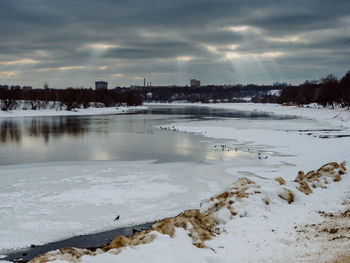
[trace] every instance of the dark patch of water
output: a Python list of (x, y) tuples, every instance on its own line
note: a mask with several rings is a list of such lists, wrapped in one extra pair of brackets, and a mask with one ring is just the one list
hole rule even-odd
[(2, 260), (17, 262), (26, 262), (32, 259), (37, 256), (45, 253), (49, 251), (56, 250), (62, 248), (69, 247), (84, 248), (94, 250), (105, 246), (110, 243), (113, 239), (119, 235), (123, 235), (129, 237), (140, 231), (151, 228), (154, 222), (152, 222), (130, 227), (126, 227), (113, 230), (106, 231), (99, 233), (86, 235), (82, 235), (59, 241), (37, 246), (33, 245), (29, 248), (19, 251), (9, 253)]

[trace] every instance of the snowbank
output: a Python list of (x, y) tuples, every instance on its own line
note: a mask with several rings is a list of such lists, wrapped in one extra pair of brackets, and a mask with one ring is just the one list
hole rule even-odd
[(7, 111), (0, 111), (0, 118), (21, 117), (45, 116), (64, 116), (87, 115), (92, 115), (113, 114), (120, 114), (147, 109), (147, 106), (133, 106), (129, 107), (125, 106), (111, 107), (90, 107), (85, 109), (81, 108), (70, 111), (65, 110), (60, 108), (56, 105), (50, 103), (50, 105), (45, 109), (31, 110), (26, 107), (21, 107), (23, 108)]
[[(281, 180), (272, 180), (267, 183), (260, 179), (251, 180), (245, 177), (236, 180), (225, 192), (212, 197), (208, 200), (203, 202), (200, 210), (188, 210), (173, 218), (168, 218), (158, 222), (149, 230), (145, 230), (129, 238), (122, 236), (118, 236), (106, 247), (92, 251), (74, 248), (57, 250), (35, 258), (30, 262), (35, 263), (52, 261), (57, 262), (107, 262), (117, 260), (128, 262), (178, 262), (179, 259), (174, 252), (181, 251), (181, 259), (187, 262), (233, 262), (261, 262), (271, 262), (275, 261), (292, 262), (296, 260), (308, 260), (312, 255), (314, 261), (321, 253), (323, 259), (332, 260), (335, 255), (347, 252), (349, 242), (339, 241), (343, 234), (348, 234), (350, 230), (343, 226), (336, 229), (329, 229), (328, 233), (335, 234), (339, 231), (339, 235), (333, 235), (334, 242), (328, 241), (333, 247), (332, 253), (319, 251), (313, 246), (311, 252), (309, 247), (305, 246), (308, 242), (297, 239), (303, 237), (296, 232), (285, 228), (286, 222), (293, 220), (296, 224), (300, 212), (306, 213), (314, 203), (306, 197), (303, 201), (308, 201), (306, 206), (298, 202), (294, 206), (288, 205), (295, 202), (284, 202), (279, 193), (287, 188), (290, 193), (298, 190), (293, 183), (281, 184)], [(333, 163), (325, 165), (318, 170), (320, 177), (331, 178), (336, 174), (339, 180), (329, 181), (328, 185), (341, 181), (346, 172), (344, 164)], [(246, 231), (240, 232), (251, 218), (260, 224), (254, 226), (248, 225), (256, 231), (252, 246), (256, 242), (265, 248), (259, 253), (243, 243)], [(168, 251), (163, 251), (162, 256), (152, 259), (145, 255), (156, 253), (165, 246)], [(258, 235), (260, 229), (266, 227), (266, 221), (268, 224), (269, 231), (262, 236)], [(278, 218), (273, 214), (280, 211), (285, 210), (292, 210), (293, 213), (287, 211)], [(339, 214), (339, 219), (349, 218), (349, 212)], [(316, 194), (320, 199), (328, 194), (319, 190)], [(234, 221), (239, 221), (243, 225), (238, 228)], [(319, 226), (319, 233), (326, 231)], [(261, 216), (265, 222), (261, 224)], [(202, 252), (196, 248), (203, 248)], [(189, 254), (183, 254), (184, 250)], [(290, 233), (284, 231), (289, 230)]]

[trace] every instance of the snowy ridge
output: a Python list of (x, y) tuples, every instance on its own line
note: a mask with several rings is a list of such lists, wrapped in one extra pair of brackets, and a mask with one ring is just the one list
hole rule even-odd
[[(179, 258), (174, 256), (174, 251), (187, 251), (187, 254), (179, 256), (186, 262), (231, 262), (228, 258), (235, 258), (237, 262), (254, 262), (258, 260), (265, 262), (281, 261), (285, 262), (306, 261), (312, 256), (319, 256), (317, 247), (305, 247), (305, 240), (299, 241), (297, 232), (291, 228), (285, 229), (285, 224), (290, 223), (290, 219), (297, 221), (298, 213), (294, 215), (286, 210), (302, 211), (306, 208), (299, 202), (289, 209), (288, 204), (294, 203), (294, 192), (297, 192), (296, 184), (292, 182), (287, 183), (281, 178), (266, 183), (263, 179), (242, 177), (236, 181), (224, 192), (213, 197), (202, 203), (200, 210), (188, 210), (173, 218), (169, 218), (158, 222), (149, 230), (143, 231), (130, 238), (118, 236), (106, 247), (93, 252), (85, 249), (72, 248), (53, 251), (33, 259), (31, 263), (42, 262), (108, 262), (113, 259), (125, 262), (131, 262), (136, 259), (141, 262), (178, 262)], [(239, 223), (243, 225), (239, 228), (245, 229), (244, 224), (256, 231), (260, 228), (269, 227), (271, 231), (260, 238), (264, 238), (264, 254), (248, 253), (249, 246), (241, 247), (236, 241), (236, 234)], [(340, 182), (346, 171), (345, 164), (325, 164), (320, 170), (320, 177), (327, 177), (332, 178), (334, 182)], [(337, 246), (333, 253), (323, 252), (323, 258), (330, 260), (336, 255), (335, 251), (339, 254), (347, 251), (348, 242), (337, 242)], [(158, 248), (168, 245), (169, 253), (161, 253), (162, 257), (157, 256), (152, 259), (144, 255), (153, 254), (158, 254)], [(283, 193), (287, 190), (286, 186), (294, 191), (288, 190), (292, 195), (292, 200), (285, 200)], [(328, 194), (318, 190), (317, 194), (319, 199)], [(238, 237), (241, 241), (245, 239), (243, 230)], [(250, 225), (250, 221), (255, 219), (259, 225)], [(287, 216), (280, 213), (281, 209), (286, 211)], [(309, 206), (314, 202), (306, 199)], [(253, 246), (257, 240), (251, 240)], [(243, 249), (244, 253), (239, 253), (239, 249)], [(203, 252), (197, 249), (203, 247)], [(225, 254), (232, 254), (226, 258)], [(334, 179), (335, 174), (339, 179)], [(326, 184), (332, 184), (331, 180)], [(159, 244), (163, 241), (167, 244)], [(294, 224), (294, 229), (298, 228)]]
[(93, 103), (87, 108), (77, 108), (70, 111), (66, 110), (64, 105), (62, 106), (58, 103), (52, 102), (48, 102), (48, 104), (36, 110), (31, 110), (30, 103), (23, 101), (21, 101), (16, 109), (5, 111), (0, 111), (0, 118), (21, 117), (46, 116), (65, 116), (88, 115), (92, 115), (115, 114), (119, 114), (146, 109), (148, 107), (142, 106), (133, 106), (103, 107), (101, 103)]

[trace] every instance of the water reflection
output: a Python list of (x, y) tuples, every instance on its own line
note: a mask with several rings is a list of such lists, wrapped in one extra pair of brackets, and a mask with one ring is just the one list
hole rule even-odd
[(289, 116), (275, 115), (267, 114), (269, 113), (250, 111), (240, 111), (220, 109), (207, 107), (193, 107), (175, 106), (171, 106), (173, 107), (167, 106), (169, 107), (156, 107), (147, 109), (144, 113), (149, 114), (157, 115), (158, 114), (181, 115), (186, 115), (192, 118), (198, 119), (209, 118), (207, 117), (216, 118), (238, 118), (261, 119), (265, 119), (265, 118), (278, 120), (279, 119), (293, 119), (294, 117)]
[(89, 119), (85, 119), (69, 117), (34, 117), (20, 120), (16, 119), (7, 119), (0, 121), (1, 137), (1, 144), (12, 143), (20, 143), (24, 137), (39, 137), (44, 139), (44, 143), (47, 144), (49, 143), (51, 137), (64, 137), (66, 136), (83, 137), (85, 133), (89, 130)]
[(152, 108), (136, 114), (91, 116), (36, 117), (5, 119), (0, 119), (1, 136), (0, 147), (0, 165), (43, 162), (76, 161), (111, 160), (129, 161), (154, 159), (160, 162), (170, 162), (193, 161), (216, 159), (223, 157), (235, 158), (234, 153), (212, 153), (208, 149), (209, 139), (194, 134), (161, 130), (155, 127), (170, 123), (197, 120), (208, 118), (220, 119), (225, 118), (247, 118), (251, 119), (258, 118), (282, 118), (265, 114), (242, 112), (237, 112), (198, 107), (180, 107), (168, 106)]
[(11, 141), (9, 142), (14, 142), (19, 143), (21, 140), (21, 131), (17, 122), (5, 120), (0, 122), (1, 139), (1, 143), (5, 143)]

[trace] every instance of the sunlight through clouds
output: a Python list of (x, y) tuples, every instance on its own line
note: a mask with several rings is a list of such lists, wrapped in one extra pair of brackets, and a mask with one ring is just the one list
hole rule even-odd
[(270, 41), (277, 42), (285, 43), (296, 42), (300, 42), (302, 41), (299, 35), (295, 35), (295, 36), (276, 37), (267, 37), (266, 39)]
[(190, 56), (180, 56), (175, 58), (177, 59), (175, 60), (180, 61), (190, 61), (194, 59), (194, 57)]
[(310, 0), (306, 2), (268, 1), (206, 1), (180, 0), (172, 2), (157, 0), (135, 4), (127, 1), (108, 1), (76, 0), (73, 5), (67, 0), (62, 0), (58, 3), (42, 0), (27, 0), (24, 9), (22, 1), (14, 0), (2, 3), (0, 10), (1, 25), (7, 25), (0, 28), (0, 34), (4, 36), (0, 42), (0, 68), (2, 79), (16, 74), (17, 84), (41, 87), (44, 79), (57, 87), (78, 86), (91, 87), (97, 78), (112, 82), (118, 73), (129, 77), (121, 78), (119, 85), (128, 87), (134, 82), (131, 76), (144, 76), (155, 85), (168, 85), (172, 83), (186, 86), (192, 75), (204, 85), (237, 79), (238, 72), (245, 76), (244, 82), (257, 83), (273, 82), (277, 81), (274, 76), (284, 76), (282, 81), (298, 84), (307, 79), (317, 79), (331, 72), (340, 77), (350, 68), (349, 52), (350, 2), (341, 0), (325, 1)]
[(21, 60), (5, 61), (0, 61), (0, 65), (15, 65), (32, 64), (36, 64), (41, 62), (42, 61), (31, 59), (19, 59)]
[(3, 71), (1, 72), (0, 70), (0, 78), (3, 79), (13, 77), (17, 75), (18, 75), (19, 72), (15, 71)]
[(94, 43), (92, 44), (87, 44), (87, 48), (99, 51), (105, 51), (112, 48), (118, 48), (118, 46), (116, 45), (107, 44), (103, 43)]
[(81, 65), (79, 66), (69, 66), (53, 68), (43, 68), (35, 70), (38, 72), (53, 71), (68, 71), (73, 70), (86, 69), (89, 67)]

